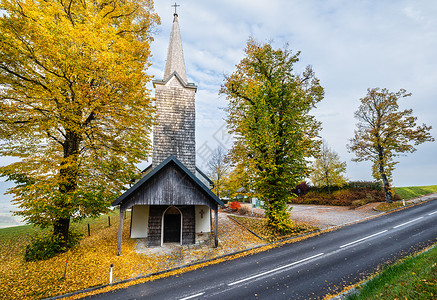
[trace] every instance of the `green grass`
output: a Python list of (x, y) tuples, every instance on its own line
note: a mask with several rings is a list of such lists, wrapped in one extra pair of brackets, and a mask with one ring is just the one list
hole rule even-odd
[[(31, 225), (20, 225), (22, 226), (17, 226), (2, 228), (0, 228), (0, 254), (2, 249), (6, 247), (10, 247), (15, 250), (22, 252), (33, 236), (40, 234), (51, 229), (42, 229), (38, 227)], [(96, 218), (87, 218), (80, 221), (71, 223), (71, 229), (75, 231), (84, 235), (84, 236), (88, 235), (88, 224), (90, 224), (90, 231), (91, 235), (96, 231), (100, 229), (108, 226), (108, 215), (103, 215)], [(115, 212), (111, 212), (111, 225), (113, 225), (119, 220), (115, 216)]]
[(348, 296), (346, 300), (379, 299), (437, 299), (437, 246), (430, 250), (417, 256), (406, 259), (405, 261), (387, 268), (379, 275), (371, 280), (360, 290), (358, 294)]
[(433, 185), (431, 186), (423, 186), (403, 187), (395, 187), (395, 193), (405, 200), (414, 198), (428, 194), (435, 193), (437, 192), (437, 185)]

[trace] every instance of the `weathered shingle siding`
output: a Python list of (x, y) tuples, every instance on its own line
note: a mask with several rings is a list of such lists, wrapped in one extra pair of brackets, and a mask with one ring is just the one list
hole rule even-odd
[(183, 216), (182, 227), (182, 243), (183, 245), (190, 244), (194, 244), (195, 242), (195, 207), (193, 206), (185, 206), (181, 207), (178, 207), (180, 210)]
[(162, 215), (167, 208), (169, 206), (150, 206), (149, 214), (148, 229), (147, 241), (148, 245), (153, 246), (161, 246)]
[(195, 173), (195, 147), (195, 89), (184, 87), (174, 75), (166, 84), (155, 84), (156, 112), (156, 123), (153, 129), (153, 152), (152, 163), (153, 167), (157, 166), (169, 156), (173, 155), (187, 167), (191, 172)]

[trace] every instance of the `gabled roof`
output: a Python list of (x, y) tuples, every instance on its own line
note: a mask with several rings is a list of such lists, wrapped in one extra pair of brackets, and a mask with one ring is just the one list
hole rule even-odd
[(181, 170), (194, 184), (199, 190), (206, 194), (208, 198), (220, 205), (224, 205), (224, 203), (207, 187), (190, 171), (178, 160), (175, 156), (171, 155), (159, 165), (147, 174), (113, 202), (112, 206), (122, 205), (124, 201), (128, 200), (130, 195), (131, 195), (136, 191), (144, 184), (148, 181), (152, 179), (162, 170), (167, 166), (173, 164), (177, 168)]
[[(212, 185), (214, 185), (214, 183), (201, 169), (196, 166), (196, 171), (207, 181)], [(145, 174), (146, 175), (150, 172), (152, 168), (152, 164), (149, 165), (141, 171), (141, 174)]]
[(214, 182), (201, 170), (196, 166), (196, 171), (204, 178), (212, 185), (214, 185)]

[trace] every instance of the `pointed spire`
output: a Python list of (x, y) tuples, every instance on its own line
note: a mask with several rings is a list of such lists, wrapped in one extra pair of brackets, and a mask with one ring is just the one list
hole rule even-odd
[(187, 83), (188, 82), (185, 69), (184, 57), (183, 55), (182, 44), (179, 26), (177, 13), (175, 13), (173, 22), (172, 29), (168, 51), (167, 59), (164, 74), (164, 80), (167, 80), (169, 76), (173, 74), (173, 72), (177, 72), (180, 77)]

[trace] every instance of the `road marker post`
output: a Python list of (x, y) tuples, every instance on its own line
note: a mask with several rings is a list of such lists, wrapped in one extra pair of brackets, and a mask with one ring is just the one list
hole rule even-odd
[(109, 280), (109, 284), (112, 284), (113, 280), (113, 264), (111, 264), (110, 267), (110, 273)]

